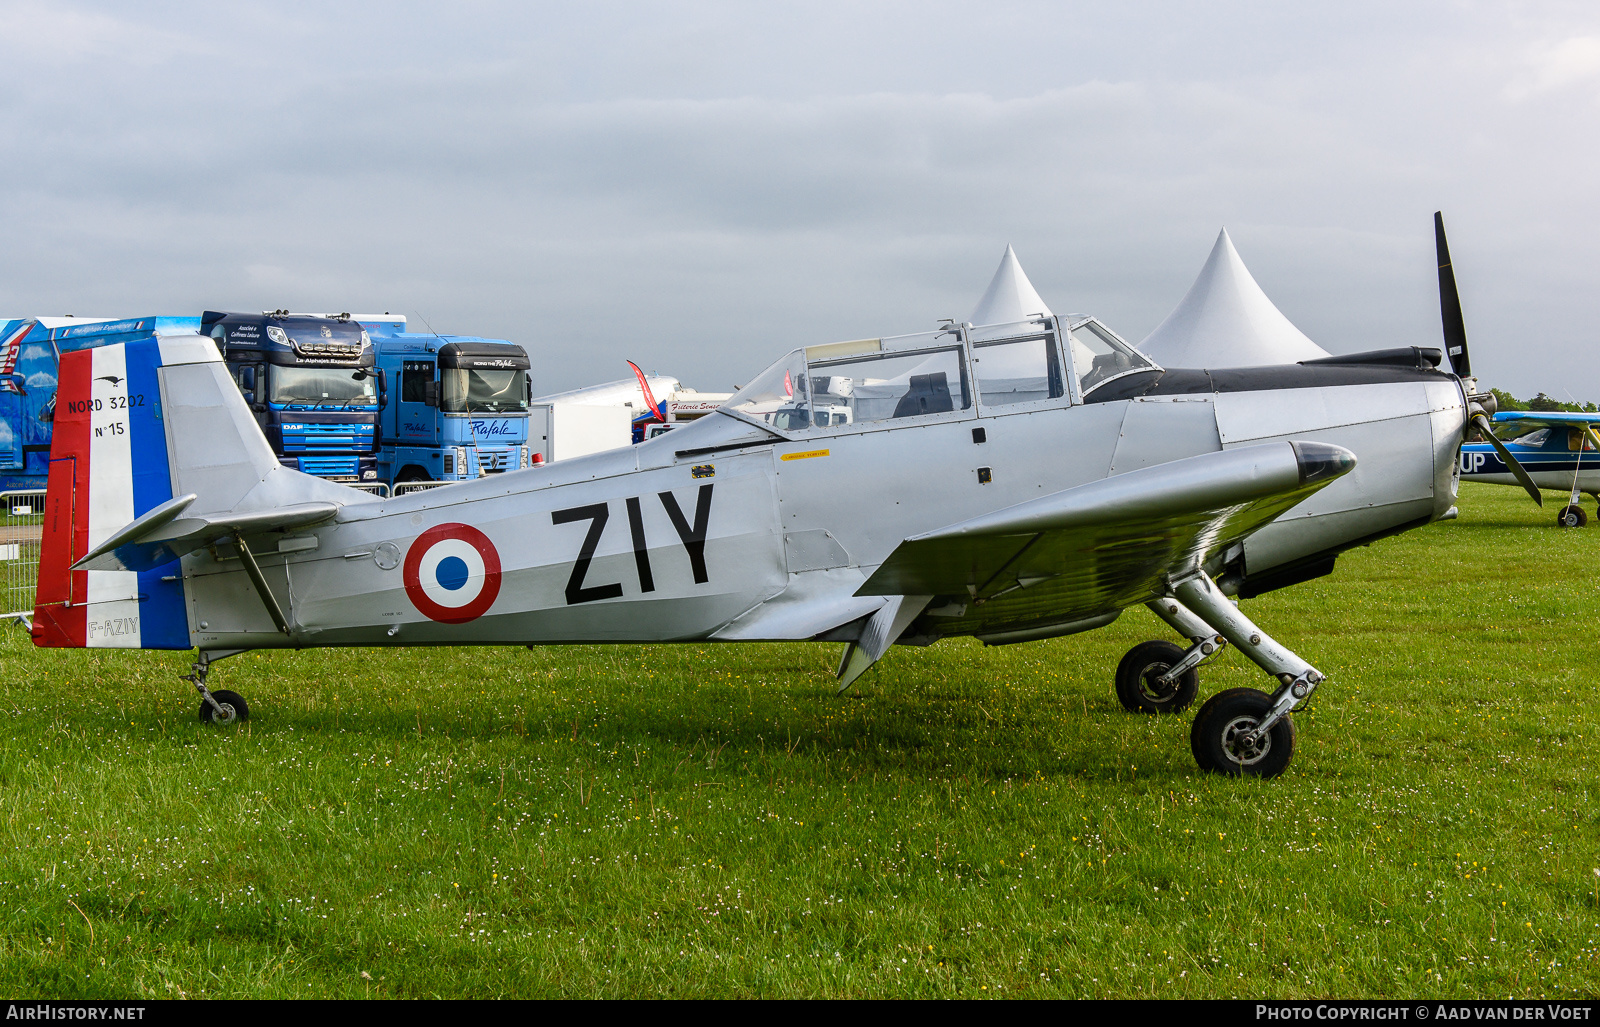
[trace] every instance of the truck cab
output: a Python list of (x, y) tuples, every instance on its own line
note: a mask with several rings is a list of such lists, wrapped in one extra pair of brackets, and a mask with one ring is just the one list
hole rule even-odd
[(389, 396), (381, 418), (380, 477), (393, 485), (431, 481), (457, 481), (531, 466), (528, 439), (530, 360), (522, 347), (504, 340), (416, 333), (399, 333), (375, 338), (376, 360), (388, 384)]
[(273, 448), (283, 465), (335, 481), (364, 485), (378, 482), (377, 438), (380, 392), (373, 348), (366, 329), (347, 315), (292, 314), (283, 310), (260, 314), (205, 311), (201, 318), (200, 334), (212, 337)]

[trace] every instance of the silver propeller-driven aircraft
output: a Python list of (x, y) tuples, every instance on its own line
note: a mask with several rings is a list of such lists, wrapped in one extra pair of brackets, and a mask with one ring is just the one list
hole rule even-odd
[(1199, 662), (1232, 645), (1268, 674), (1271, 690), (1232, 689), (1210, 698), (1192, 723), (1192, 751), (1203, 769), (1273, 777), (1289, 764), (1295, 737), (1290, 715), (1325, 679), (1315, 667), (1269, 636), (1232, 602), (1329, 573), (1339, 552), (1452, 515), (1463, 434), (1483, 405), (1460, 348), (1457, 373), (1438, 369), (1440, 351), (1411, 348), (1236, 370), (1160, 368), (1094, 318), (1075, 314), (984, 325), (952, 323), (927, 333), (814, 346), (787, 353), (714, 413), (641, 445), (394, 498), (380, 498), (281, 467), (209, 339), (178, 335), (63, 355), (34, 636), (37, 645), (195, 649), (201, 719), (227, 721), (249, 715), (240, 695), (207, 687), (213, 662), (255, 648), (812, 640), (843, 642), (838, 686), (847, 688), (893, 646), (964, 635), (998, 646), (1104, 627), (1131, 606), (1146, 605), (1187, 642), (1146, 642), (1130, 651), (1116, 672), (1118, 697), (1132, 711), (1175, 712), (1196, 698)]

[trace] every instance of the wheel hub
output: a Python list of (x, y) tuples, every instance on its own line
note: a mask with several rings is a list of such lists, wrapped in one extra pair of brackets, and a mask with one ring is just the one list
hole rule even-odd
[(1270, 733), (1257, 733), (1258, 717), (1235, 717), (1224, 726), (1222, 734), (1222, 746), (1230, 762), (1245, 766), (1255, 765), (1265, 758), (1271, 750), (1272, 744)]
[(217, 711), (214, 711), (214, 718), (217, 723), (222, 724), (226, 724), (234, 722), (237, 718), (237, 712), (235, 708), (231, 703), (219, 702)]
[(1164, 683), (1159, 679), (1171, 669), (1171, 665), (1164, 663), (1154, 663), (1147, 667), (1139, 676), (1140, 690), (1148, 698), (1154, 701), (1164, 701), (1171, 698), (1177, 691), (1175, 682)]

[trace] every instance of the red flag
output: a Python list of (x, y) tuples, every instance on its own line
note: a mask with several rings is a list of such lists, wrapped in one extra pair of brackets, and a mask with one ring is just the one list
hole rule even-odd
[(665, 421), (664, 413), (658, 405), (654, 398), (646, 377), (637, 365), (630, 360), (627, 362), (636, 375), (644, 397), (649, 408), (656, 421)]

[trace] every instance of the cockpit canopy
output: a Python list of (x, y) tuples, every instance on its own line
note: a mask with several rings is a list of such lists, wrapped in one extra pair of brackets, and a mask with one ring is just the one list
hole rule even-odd
[(1093, 318), (1079, 315), (988, 326), (953, 325), (935, 332), (821, 345), (791, 351), (730, 398), (722, 410), (786, 433), (965, 410), (976, 404), (986, 409), (1022, 405), (1051, 405), (1079, 401), (1099, 386), (1127, 374), (1161, 369)]

